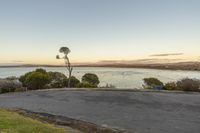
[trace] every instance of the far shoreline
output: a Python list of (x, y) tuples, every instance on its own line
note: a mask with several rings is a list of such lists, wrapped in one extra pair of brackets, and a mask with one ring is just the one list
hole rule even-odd
[[(200, 62), (199, 62), (194, 65), (195, 64), (187, 64), (187, 63), (182, 65), (178, 65), (178, 63), (168, 64), (138, 64), (134, 65), (120, 64), (116, 64), (100, 65), (73, 65), (73, 67), (80, 67), (91, 68), (89, 67), (98, 68), (132, 68), (143, 69), (147, 69), (164, 70), (171, 70), (178, 71), (176, 70), (187, 71), (195, 71), (199, 72), (200, 70)], [(2, 65), (0, 68), (23, 68), (40, 67), (66, 67), (62, 65)]]

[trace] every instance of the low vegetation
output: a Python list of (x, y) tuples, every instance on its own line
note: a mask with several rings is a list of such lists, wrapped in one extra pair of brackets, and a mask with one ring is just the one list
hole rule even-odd
[(19, 81), (21, 81), (24, 87), (27, 87), (27, 89), (32, 90), (41, 89), (45, 89), (47, 84), (49, 84), (51, 82), (51, 78), (49, 74), (43, 69), (36, 69), (35, 71), (29, 72), (19, 78)]
[(200, 80), (194, 79), (184, 78), (186, 79), (183, 79), (177, 82), (176, 85), (178, 90), (189, 91), (200, 91)]
[(151, 89), (162, 88), (163, 87), (163, 83), (159, 80), (156, 78), (150, 77), (152, 78), (144, 78), (143, 80), (145, 84), (142, 86), (146, 89)]
[(100, 82), (98, 77), (96, 74), (88, 73), (84, 75), (83, 74), (82, 81), (81, 83), (75, 76), (71, 76), (70, 79), (66, 77), (63, 73), (57, 72), (46, 72), (46, 70), (42, 69), (36, 69), (35, 71), (31, 72), (29, 72), (19, 78), (19, 79), (22, 83), (24, 87), (26, 87), (31, 90), (36, 89), (56, 88), (64, 88), (69, 86), (69, 79), (70, 81), (70, 87), (72, 88), (76, 87), (77, 88), (96, 88)]
[(159, 79), (155, 78), (146, 78), (145, 77), (144, 82), (143, 88), (145, 89), (164, 90), (168, 90), (172, 91), (174, 90), (185, 91), (189, 91), (200, 92), (200, 80), (196, 79), (191, 79), (187, 78), (179, 80), (180, 81), (173, 82), (169, 82), (165, 84), (160, 81)]
[[(79, 85), (80, 84), (80, 80), (78, 80), (75, 76), (71, 76), (70, 81), (70, 87), (73, 88), (77, 88)], [(66, 84), (67, 86), (69, 82), (69, 78), (66, 78), (64, 82), (65, 86), (66, 87), (67, 87)]]
[[(5, 79), (0, 79), (0, 93), (15, 92), (25, 91), (30, 90), (44, 89), (53, 88), (65, 88), (69, 86), (69, 78), (66, 77), (63, 73), (57, 72), (47, 72), (46, 70), (42, 69), (35, 69), (37, 70), (33, 71), (27, 73), (23, 75), (18, 78), (14, 77), (10, 77)], [(71, 76), (70, 81), (70, 87), (73, 88), (97, 88), (99, 83), (100, 83), (98, 76), (95, 74), (90, 73), (86, 73), (82, 78), (82, 82), (74, 76)]]
[(64, 82), (68, 79), (67, 78), (63, 73), (57, 72), (48, 72), (49, 75), (51, 79), (51, 81), (49, 85), (49, 88), (61, 88), (65, 87), (67, 83)]
[(51, 124), (43, 123), (39, 121), (31, 119), (32, 118), (25, 117), (14, 112), (9, 111), (2, 109), (0, 109), (0, 133), (66, 133), (68, 132), (64, 129), (55, 127), (55, 126)]
[[(58, 72), (47, 72), (46, 70), (39, 68), (41, 69), (37, 69), (34, 71), (29, 72), (23, 75), (18, 78), (14, 77), (9, 77), (4, 79), (0, 79), (0, 93), (15, 92), (25, 91), (30, 90), (44, 89), (55, 88), (67, 88), (69, 85), (69, 78), (62, 73)], [(152, 77), (148, 78), (144, 78), (143, 80), (144, 82), (143, 87), (144, 89), (157, 90), (169, 90), (171, 91), (175, 90), (186, 91), (191, 91), (200, 92), (200, 80), (196, 79), (191, 79), (187, 78), (174, 82), (163, 83), (163, 82), (156, 78)], [(105, 86), (99, 86), (100, 81), (97, 75), (92, 73), (86, 73), (86, 74), (82, 76), (81, 81), (74, 76), (71, 76), (70, 81), (70, 88), (115, 88), (115, 86), (108, 84)]]
[(86, 73), (82, 78), (82, 82), (83, 84), (87, 84), (93, 86), (94, 88), (97, 87), (100, 82), (98, 76), (95, 74), (90, 73)]
[(178, 90), (177, 85), (177, 83), (175, 82), (169, 82), (165, 84), (164, 89), (167, 90)]
[(104, 86), (100, 86), (100, 88), (109, 88), (112, 89), (117, 87), (112, 84), (108, 84), (108, 83)]
[(78, 84), (78, 88), (98, 88), (96, 86), (87, 82), (82, 82)]
[(13, 92), (22, 88), (22, 83), (15, 79), (11, 79), (10, 78), (6, 79), (0, 79), (0, 93)]

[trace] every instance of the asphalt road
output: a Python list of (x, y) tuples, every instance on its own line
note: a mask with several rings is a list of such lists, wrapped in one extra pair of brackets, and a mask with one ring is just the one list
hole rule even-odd
[(187, 93), (168, 93), (148, 92), (144, 92), (112, 91), (79, 91), (56, 90), (52, 91), (33, 91), (22, 93), (18, 93), (0, 94), (0, 107), (10, 107), (21, 108), (37, 112), (43, 112), (53, 114), (60, 115), (83, 120), (102, 125), (117, 128), (125, 129), (131, 132), (142, 133), (200, 133), (200, 93), (189, 94)]

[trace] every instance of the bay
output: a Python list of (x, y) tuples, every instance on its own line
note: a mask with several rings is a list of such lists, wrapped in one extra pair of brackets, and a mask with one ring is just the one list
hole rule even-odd
[[(107, 84), (111, 84), (115, 86), (116, 88), (125, 89), (130, 88), (128, 89), (133, 89), (137, 88), (138, 89), (142, 88), (143, 80), (143, 78), (154, 77), (159, 79), (163, 82), (165, 83), (171, 81), (175, 81), (179, 80), (183, 78), (193, 78), (200, 79), (200, 71), (170, 70), (145, 69), (139, 68), (118, 68), (98, 67), (74, 67), (73, 74), (75, 76), (79, 79), (81, 80), (81, 77), (86, 73), (93, 73), (97, 74), (100, 80), (100, 86), (104, 86)], [(3, 78), (11, 76), (15, 76), (19, 77), (19, 76), (24, 74), (27, 72), (35, 70), (35, 69), (39, 67), (9, 67), (7, 68), (0, 68), (0, 78)], [(67, 71), (66, 68), (62, 67), (40, 67), (45, 69), (48, 71), (54, 71), (61, 72), (67, 75)]]

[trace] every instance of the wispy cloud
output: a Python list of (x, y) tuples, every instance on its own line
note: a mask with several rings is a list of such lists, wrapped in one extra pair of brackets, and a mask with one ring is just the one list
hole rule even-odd
[(149, 56), (172, 56), (183, 55), (185, 53), (165, 53), (163, 54), (154, 54)]
[(16, 63), (23, 63), (25, 61), (19, 60), (12, 60), (9, 62)]
[(99, 64), (117, 64), (115, 63), (122, 64), (146, 64), (161, 63), (172, 63), (184, 61), (184, 59), (178, 58), (172, 59), (166, 58), (162, 59), (158, 58), (143, 58), (145, 59), (130, 60), (103, 60), (96, 63)]

